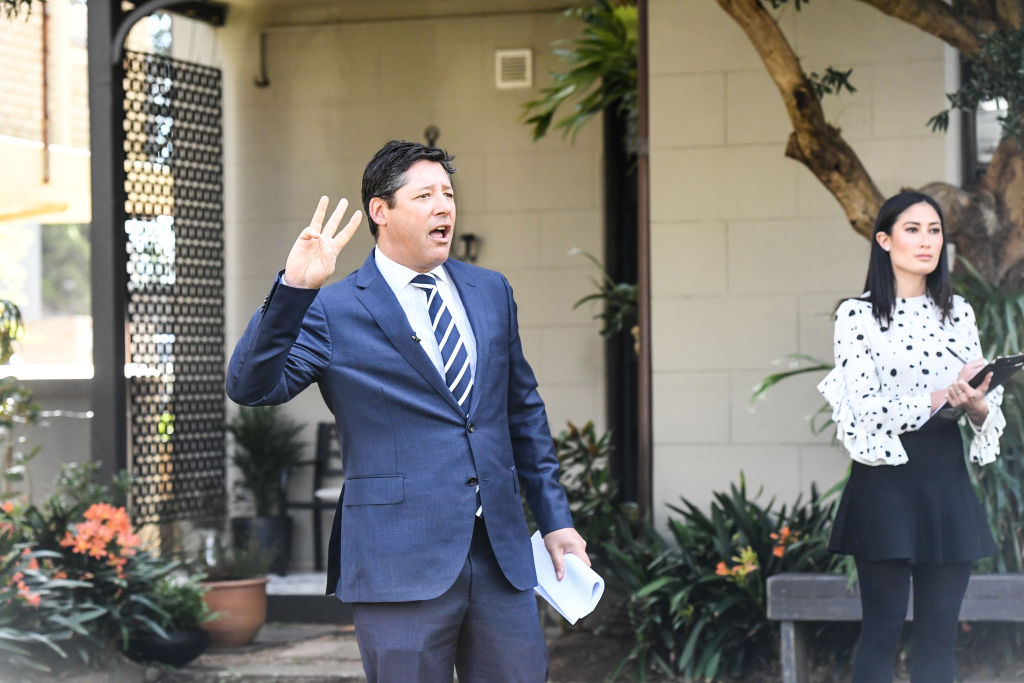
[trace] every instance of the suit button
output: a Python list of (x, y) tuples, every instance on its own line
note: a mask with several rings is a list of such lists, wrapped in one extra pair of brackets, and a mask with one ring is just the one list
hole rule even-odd
[(478, 479), (475, 477), (471, 477), (466, 481), (466, 485), (471, 486), (476, 486), (478, 483)]
[(473, 433), (475, 430), (475, 426), (473, 423), (469, 423), (467, 428), (469, 433)]

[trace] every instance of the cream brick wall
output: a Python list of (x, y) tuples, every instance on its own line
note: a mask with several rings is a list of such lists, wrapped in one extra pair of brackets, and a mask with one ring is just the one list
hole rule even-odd
[(23, 14), (17, 19), (0, 21), (0, 58), (5, 65), (17, 65), (17, 68), (0, 68), (0, 114), (0, 134), (30, 140), (42, 140), (42, 96), (43, 91), (42, 46), (42, 9), (38, 6), (27, 17)]
[[(560, 431), (568, 420), (604, 424), (603, 345), (591, 306), (573, 311), (573, 302), (592, 291), (597, 273), (585, 258), (567, 254), (575, 246), (600, 256), (603, 248), (600, 124), (591, 122), (572, 145), (555, 135), (534, 144), (530, 129), (518, 121), (522, 103), (536, 96), (537, 90), (495, 90), (494, 49), (532, 47), (535, 83), (547, 84), (547, 71), (556, 67), (550, 44), (574, 31), (574, 25), (549, 12), (488, 17), (354, 22), (272, 29), (267, 37), (268, 88), (254, 88), (259, 28), (296, 18), (273, 15), (281, 6), (235, 4), (219, 38), (225, 71), (225, 134), (227, 331), (229, 350), (269, 288), (300, 228), (307, 223), (319, 195), (347, 196), (358, 205), (361, 173), (372, 154), (390, 138), (421, 140), (427, 124), (439, 126), (439, 144), (455, 154), (458, 232), (473, 232), (482, 238), (478, 265), (506, 273), (515, 291), (525, 351), (537, 374), (553, 431)], [(373, 243), (365, 224), (339, 259), (338, 278), (361, 266)], [(287, 407), (292, 414), (309, 423), (330, 417), (314, 388)], [(302, 527), (295, 548), (309, 548), (308, 529)], [(295, 565), (309, 564), (308, 552), (295, 550)]]
[[(837, 203), (805, 167), (783, 156), (790, 127), (781, 99), (745, 35), (713, 0), (650, 0), (652, 321), (655, 514), (661, 521), (680, 496), (705, 505), (713, 491), (724, 490), (744, 472), (749, 489), (789, 502), (815, 482), (824, 491), (841, 476), (849, 460), (827, 438), (811, 435), (807, 418), (823, 403), (814, 387), (820, 376), (804, 376), (778, 386), (751, 408), (751, 389), (764, 376), (781, 368), (774, 361), (795, 351), (831, 360), (831, 310), (838, 298), (860, 292), (866, 266), (867, 242), (851, 231)], [(777, 17), (808, 72), (831, 66), (854, 69), (852, 80), (858, 91), (823, 101), (828, 120), (841, 128), (885, 194), (944, 177), (944, 138), (927, 130), (927, 119), (943, 108), (944, 56), (940, 42), (856, 2), (813, 3), (798, 13), (790, 6)]]

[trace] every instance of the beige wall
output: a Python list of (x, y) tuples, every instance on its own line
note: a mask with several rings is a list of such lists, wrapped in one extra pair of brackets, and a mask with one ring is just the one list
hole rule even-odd
[[(779, 367), (772, 362), (793, 351), (831, 360), (831, 310), (838, 298), (859, 293), (866, 268), (867, 242), (851, 231), (837, 203), (805, 167), (783, 156), (790, 128), (782, 102), (744, 33), (713, 0), (650, 0), (652, 310), (655, 513), (660, 520), (681, 495), (702, 505), (745, 472), (749, 490), (764, 486), (764, 502), (774, 494), (787, 503), (816, 482), (825, 490), (842, 476), (848, 460), (828, 439), (810, 434), (807, 418), (822, 402), (814, 387), (820, 376), (792, 380), (776, 388), (753, 410), (748, 408), (752, 386)], [(779, 13), (780, 22), (807, 72), (852, 67), (856, 94), (825, 98), (828, 120), (840, 127), (885, 195), (943, 177), (947, 161), (943, 135), (931, 134), (925, 122), (943, 108), (944, 56), (940, 42), (856, 2), (827, 2)]]
[[(517, 121), (522, 102), (536, 96), (536, 90), (497, 90), (494, 86), (494, 49), (529, 47), (534, 51), (535, 82), (547, 83), (546, 72), (555, 67), (550, 44), (576, 28), (554, 12), (457, 18), (319, 23), (306, 3), (305, 26), (269, 28), (267, 40), (268, 88), (255, 88), (259, 29), (289, 19), (271, 15), (259, 5), (233, 6), (218, 46), (224, 62), (225, 130), (227, 336), (230, 348), (267, 292), (298, 231), (307, 223), (320, 194), (348, 197), (357, 205), (361, 172), (372, 154), (390, 138), (421, 140), (429, 123), (440, 128), (438, 144), (456, 155), (457, 231), (473, 232), (483, 238), (478, 265), (506, 273), (516, 293), (525, 352), (536, 370), (553, 430), (560, 430), (567, 420), (604, 422), (602, 343), (590, 309), (572, 310), (572, 303), (591, 291), (596, 272), (584, 258), (566, 253), (575, 246), (600, 255), (602, 246), (600, 126), (591, 123), (572, 146), (557, 136), (534, 143), (529, 129)], [(330, 418), (315, 387), (291, 402), (288, 411), (308, 423)], [(364, 226), (339, 260), (340, 277), (361, 266), (373, 243)], [(310, 564), (308, 528), (296, 537), (295, 566)]]

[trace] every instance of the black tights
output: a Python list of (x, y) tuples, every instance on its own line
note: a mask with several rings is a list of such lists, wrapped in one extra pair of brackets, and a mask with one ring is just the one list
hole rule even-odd
[(854, 660), (852, 683), (891, 683), (894, 676), (894, 662), (901, 629), (906, 616), (911, 574), (913, 578), (914, 600), (913, 649), (910, 674), (912, 683), (953, 683), (955, 675), (955, 644), (959, 612), (970, 574), (971, 563), (945, 564), (913, 564), (900, 560), (871, 562), (857, 560), (863, 614), (860, 634)]

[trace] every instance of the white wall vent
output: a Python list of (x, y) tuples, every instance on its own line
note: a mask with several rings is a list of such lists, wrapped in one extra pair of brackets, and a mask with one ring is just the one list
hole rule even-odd
[(497, 89), (505, 89), (528, 88), (532, 86), (532, 50), (528, 48), (522, 49), (507, 49), (495, 51), (495, 84)]

